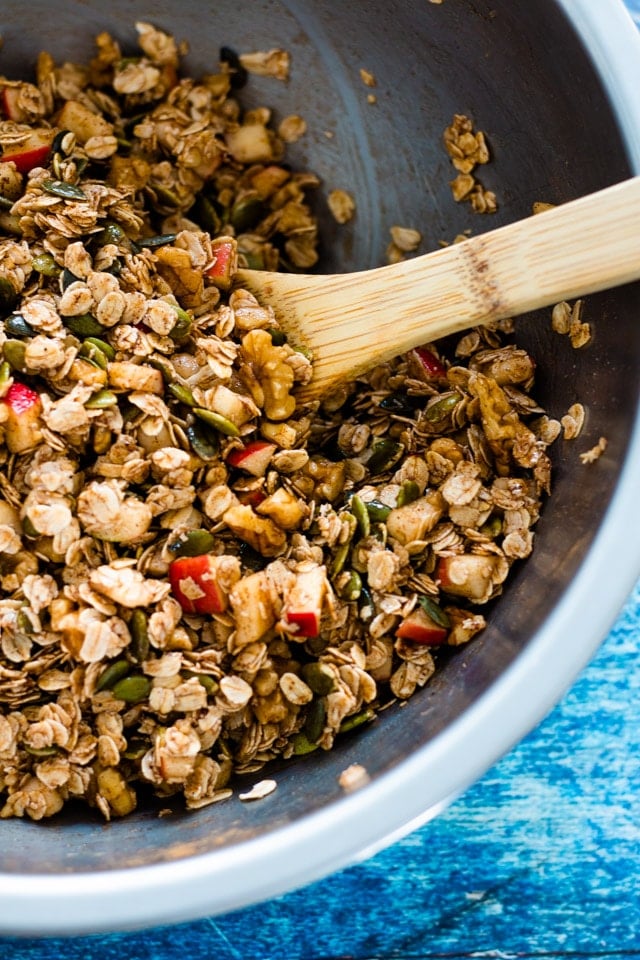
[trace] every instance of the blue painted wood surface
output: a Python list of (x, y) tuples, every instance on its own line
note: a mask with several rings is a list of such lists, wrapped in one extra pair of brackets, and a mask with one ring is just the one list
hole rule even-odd
[[(192, 923), (134, 933), (40, 940), (0, 938), (0, 960), (134, 960), (339, 960), (420, 960), (462, 957), (490, 958), (561, 957), (625, 960), (640, 957), (640, 591), (639, 583), (601, 650), (574, 687), (544, 722), (438, 818), (364, 863), (348, 868), (304, 889), (236, 913)], [(625, 1), (640, 27), (640, 0)]]

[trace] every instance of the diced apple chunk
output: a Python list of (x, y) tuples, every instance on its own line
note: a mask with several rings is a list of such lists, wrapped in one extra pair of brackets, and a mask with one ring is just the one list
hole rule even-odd
[(286, 600), (283, 618), (286, 622), (298, 627), (297, 635), (301, 638), (309, 638), (316, 637), (320, 631), (320, 627), (323, 603), (327, 588), (326, 567), (315, 565), (307, 569), (297, 573), (295, 582)]
[(265, 441), (254, 441), (241, 448), (235, 448), (227, 455), (227, 463), (231, 466), (241, 469), (256, 477), (264, 476), (271, 460), (277, 449), (276, 445)]
[(57, 126), (61, 129), (71, 131), (76, 137), (78, 141), (84, 144), (92, 137), (101, 137), (113, 135), (113, 126), (100, 115), (95, 113), (82, 103), (75, 100), (67, 100), (57, 117)]
[(0, 162), (13, 162), (20, 173), (25, 174), (38, 167), (43, 167), (47, 164), (51, 150), (53, 131), (43, 130), (35, 130), (29, 137), (18, 146), (7, 148), (0, 158)]
[(37, 445), (42, 438), (40, 415), (42, 411), (42, 405), (39, 394), (24, 384), (14, 381), (2, 400), (8, 410), (4, 425), (6, 446), (11, 453), (21, 453)]
[(258, 571), (241, 579), (235, 584), (230, 593), (229, 599), (236, 623), (235, 646), (240, 647), (257, 641), (269, 630), (273, 627), (276, 621), (276, 617), (268, 578), (264, 571)]
[(506, 578), (509, 566), (504, 557), (493, 555), (460, 554), (440, 558), (436, 567), (435, 579), (445, 593), (456, 596), (461, 596), (479, 603), (485, 602), (493, 596), (497, 588)]
[(257, 123), (243, 124), (234, 130), (227, 131), (225, 138), (227, 148), (235, 160), (244, 164), (268, 162), (272, 159), (273, 153), (272, 145), (268, 130), (264, 125)]
[(435, 622), (421, 607), (416, 607), (401, 623), (395, 633), (398, 638), (411, 640), (416, 643), (424, 645), (438, 645), (446, 642), (448, 635), (448, 630), (443, 626)]
[(224, 417), (239, 427), (243, 425), (251, 419), (259, 414), (259, 409), (250, 398), (237, 393), (222, 384), (218, 384), (214, 389), (209, 402), (210, 409)]
[(443, 516), (446, 504), (438, 491), (433, 491), (406, 505), (392, 509), (386, 520), (386, 524), (389, 535), (404, 545), (422, 540), (427, 533), (431, 531)]
[(173, 594), (187, 614), (202, 614), (221, 613), (228, 607), (229, 591), (240, 578), (240, 564), (237, 558), (228, 555), (214, 556), (210, 554), (204, 554), (193, 557), (181, 557), (170, 563), (169, 574)]

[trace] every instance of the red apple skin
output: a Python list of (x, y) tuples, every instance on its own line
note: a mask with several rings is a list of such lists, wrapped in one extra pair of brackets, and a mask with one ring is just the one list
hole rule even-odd
[(427, 375), (436, 378), (446, 378), (447, 373), (446, 369), (437, 357), (427, 347), (418, 347), (413, 350), (414, 355), (418, 360)]
[(247, 491), (236, 491), (236, 495), (239, 501), (244, 505), (248, 505), (254, 508), (260, 505), (266, 498), (266, 494), (261, 490), (249, 490)]
[(18, 122), (23, 118), (22, 112), (18, 106), (18, 98), (19, 96), (18, 89), (14, 87), (3, 87), (1, 95), (1, 101), (4, 114), (8, 119)]
[[(174, 560), (169, 566), (169, 578), (174, 596), (178, 601), (185, 612), (189, 614), (201, 614), (222, 613), (227, 607), (227, 597), (220, 589), (213, 577), (211, 558), (207, 553), (194, 557), (184, 557)], [(181, 582), (190, 578), (203, 591), (204, 595), (196, 598), (190, 598), (182, 591)]]
[(205, 274), (212, 282), (216, 286), (223, 290), (230, 288), (237, 259), (237, 248), (235, 238), (219, 238), (212, 243), (213, 260), (205, 269)]
[(287, 622), (298, 626), (297, 636), (309, 638), (313, 638), (318, 636), (320, 629), (320, 625), (319, 618), (316, 612), (307, 610), (304, 611), (288, 610), (286, 616)]
[(40, 407), (40, 397), (37, 392), (25, 384), (18, 382), (14, 382), (9, 388), (3, 399), (9, 406), (16, 415), (21, 415), (34, 406)]
[(46, 167), (50, 155), (51, 149), (49, 145), (43, 145), (9, 154), (5, 153), (0, 158), (0, 162), (7, 162), (12, 161), (15, 165), (17, 170), (22, 174), (26, 174), (37, 167)]
[(244, 447), (231, 450), (227, 457), (227, 463), (231, 466), (241, 469), (256, 477), (264, 476), (272, 457), (277, 449), (276, 445), (265, 441), (253, 441)]
[(396, 632), (396, 637), (412, 641), (421, 645), (438, 645), (446, 643), (449, 631), (432, 620), (422, 608), (416, 609), (403, 620)]

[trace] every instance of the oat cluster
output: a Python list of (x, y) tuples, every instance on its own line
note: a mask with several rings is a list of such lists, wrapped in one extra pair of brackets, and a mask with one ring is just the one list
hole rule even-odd
[(456, 114), (444, 132), (444, 143), (453, 167), (458, 171), (456, 177), (449, 183), (455, 202), (468, 201), (475, 213), (494, 213), (498, 209), (495, 193), (485, 188), (476, 177), (476, 166), (488, 163), (490, 158), (489, 148), (483, 131), (475, 131), (471, 119), (461, 114)]
[(114, 39), (102, 33), (89, 65), (59, 64), (42, 54), (35, 83), (0, 80), (4, 118), (0, 122), (0, 301), (0, 816), (49, 817), (71, 800), (82, 800), (108, 818), (130, 813), (146, 789), (163, 798), (179, 794), (192, 809), (229, 797), (231, 775), (256, 772), (270, 760), (325, 749), (395, 699), (404, 700), (431, 678), (442, 650), (468, 641), (486, 624), (479, 607), (499, 594), (512, 563), (529, 555), (543, 495), (549, 490), (548, 423), (530, 394), (535, 364), (525, 351), (502, 342), (509, 325), (470, 332), (448, 360), (436, 345), (425, 345), (336, 392), (316, 411), (296, 400), (296, 388), (312, 377), (312, 362), (290, 344), (272, 312), (234, 282), (237, 265), (308, 269), (316, 260), (317, 229), (304, 195), (317, 179), (283, 166), (283, 146), (266, 108), (243, 112), (235, 95), (248, 69), (286, 78), (289, 61), (280, 50), (240, 57), (224, 49), (219, 72), (197, 79), (178, 77), (179, 48), (171, 37), (141, 22), (138, 55), (125, 57)]

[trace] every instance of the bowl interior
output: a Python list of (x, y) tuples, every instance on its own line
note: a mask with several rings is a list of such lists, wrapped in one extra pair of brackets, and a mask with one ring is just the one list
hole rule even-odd
[[(244, 103), (272, 105), (279, 117), (298, 112), (308, 121), (308, 135), (289, 149), (292, 165), (314, 169), (323, 180), (322, 191), (344, 188), (354, 195), (358, 214), (349, 226), (335, 225), (320, 194), (316, 203), (322, 226), (324, 271), (340, 271), (382, 264), (392, 224), (416, 227), (423, 233), (423, 252), (465, 230), (480, 232), (529, 214), (534, 201), (562, 202), (625, 178), (631, 173), (615, 117), (580, 42), (554, 0), (476, 0), (442, 4), (377, 0), (348, 4), (330, 0), (282, 0), (250, 5), (220, 0), (205, 15), (199, 2), (155, 0), (152, 17), (145, 5), (119, 0), (106, 4), (75, 0), (52, 8), (46, 0), (33, 0), (28, 4), (1, 4), (2, 73), (23, 78), (42, 48), (57, 58), (85, 60), (92, 54), (92, 36), (104, 28), (133, 50), (136, 18), (142, 17), (190, 42), (184, 72), (194, 75), (216, 69), (220, 44), (242, 51), (284, 46), (293, 56), (289, 83), (253, 77), (243, 94)], [(593, 341), (579, 352), (551, 331), (549, 313), (525, 318), (518, 323), (518, 340), (533, 353), (539, 363), (536, 394), (551, 416), (560, 418), (577, 399), (589, 411), (581, 440), (555, 444), (553, 492), (537, 529), (534, 555), (514, 573), (482, 636), (450, 658), (429, 686), (401, 708), (390, 708), (371, 727), (341, 741), (332, 752), (277, 768), (278, 791), (260, 804), (244, 805), (236, 799), (187, 815), (157, 816), (157, 805), (106, 826), (77, 811), (45, 824), (2, 821), (0, 870), (11, 873), (54, 873), (139, 866), (229, 847), (283, 827), (342, 799), (337, 776), (353, 761), (364, 765), (373, 779), (380, 778), (443, 730), (495, 681), (527, 645), (584, 560), (615, 488), (637, 407), (640, 336), (637, 286), (587, 298), (584, 318), (593, 325)], [(494, 159), (482, 172), (483, 184), (496, 192), (500, 210), (493, 216), (479, 217), (450, 197), (452, 170), (442, 143), (442, 132), (455, 113), (468, 114), (486, 133)], [(595, 468), (584, 467), (577, 455), (603, 436), (608, 440), (607, 452)], [(376, 75), (376, 104), (368, 103), (361, 67)]]

